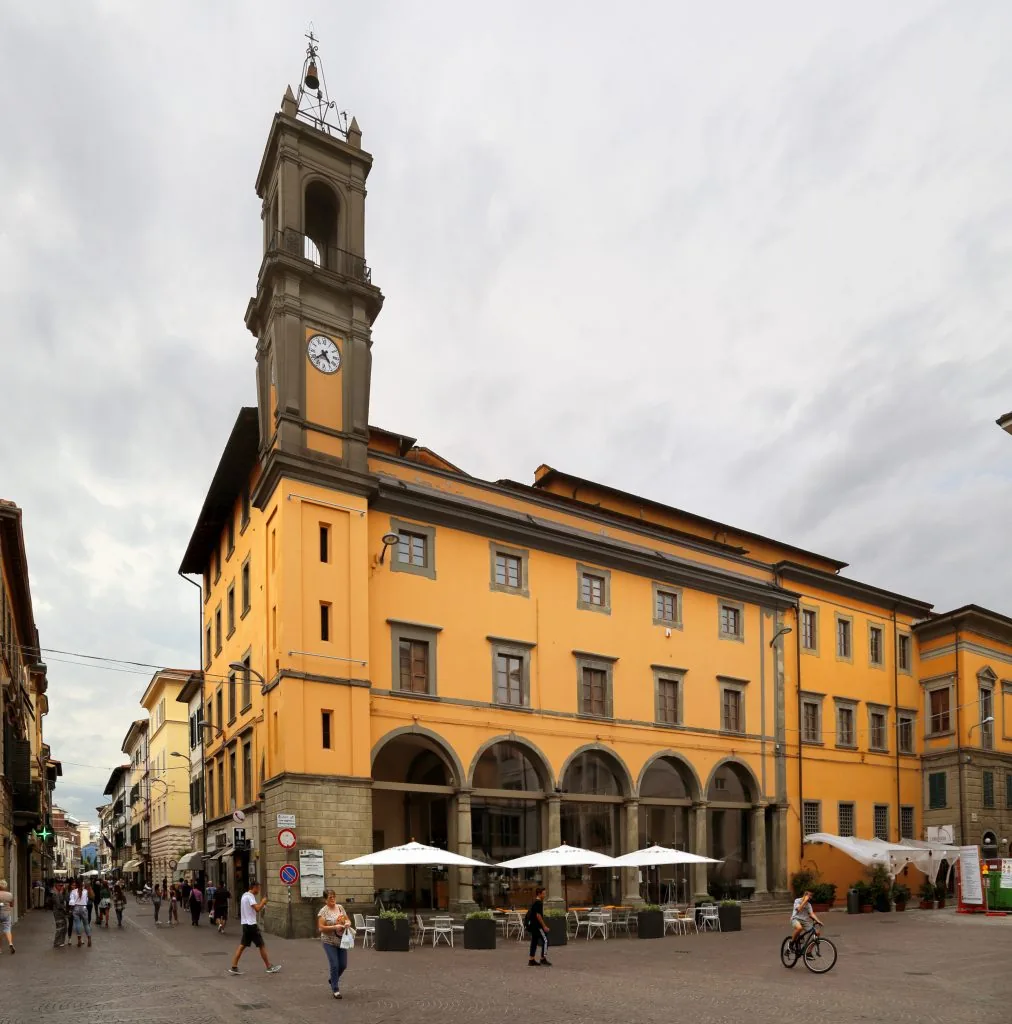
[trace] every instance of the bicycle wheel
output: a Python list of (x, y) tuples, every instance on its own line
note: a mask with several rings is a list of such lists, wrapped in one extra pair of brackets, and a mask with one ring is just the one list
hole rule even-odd
[(790, 936), (783, 940), (780, 953), (783, 965), (787, 968), (791, 968), (795, 966), (798, 961), (798, 955)]
[(814, 973), (820, 974), (828, 972), (835, 965), (837, 958), (837, 951), (835, 946), (830, 940), (820, 937), (815, 937), (806, 946), (804, 954), (805, 966)]

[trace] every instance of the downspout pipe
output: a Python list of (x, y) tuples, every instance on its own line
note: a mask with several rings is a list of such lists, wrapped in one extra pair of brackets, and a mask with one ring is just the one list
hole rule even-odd
[(957, 763), (960, 811), (959, 812), (960, 834), (960, 845), (966, 845), (964, 789), (964, 771), (962, 751), (961, 717), (960, 658), (960, 634), (957, 626), (955, 637), (955, 682), (956, 716), (955, 720), (957, 740)]
[(804, 861), (805, 844), (803, 785), (803, 734), (802, 669), (801, 649), (802, 637), (802, 611), (800, 603), (796, 606), (796, 641), (795, 645), (796, 659), (798, 735), (798, 788), (799, 804), (798, 809), (800, 825), (800, 863)]
[[(201, 674), (201, 681), (200, 706), (202, 711), (204, 704), (203, 651), (203, 592), (202, 583), (191, 579), (179, 570), (178, 576), (198, 589), (198, 658), (197, 662), (198, 670)], [(202, 796), (201, 805), (202, 855), (206, 856), (207, 850), (207, 816), (206, 812), (207, 800), (206, 771), (206, 761), (204, 756), (205, 738), (205, 732), (203, 728), (198, 728), (201, 760), (201, 782)], [(205, 888), (206, 886), (206, 872), (202, 872), (205, 876)]]
[(894, 605), (892, 611), (893, 639), (893, 655), (894, 709), (895, 733), (894, 737), (895, 751), (896, 795), (896, 838), (898, 843), (902, 843), (902, 824), (901, 820), (902, 812), (900, 752), (899, 747), (899, 701), (898, 678), (898, 656), (899, 652), (898, 639), (898, 627), (896, 613), (896, 606)]

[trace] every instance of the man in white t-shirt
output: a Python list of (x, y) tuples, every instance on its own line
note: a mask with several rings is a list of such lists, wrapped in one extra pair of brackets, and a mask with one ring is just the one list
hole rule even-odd
[(235, 975), (242, 973), (238, 970), (239, 961), (245, 949), (252, 945), (256, 946), (265, 965), (266, 972), (273, 974), (281, 970), (280, 965), (272, 965), (258, 925), (257, 915), (263, 908), (267, 901), (266, 896), (257, 903), (260, 887), (259, 882), (254, 881), (240, 900), (240, 918), (242, 933), (240, 944), (236, 951), (228, 973)]

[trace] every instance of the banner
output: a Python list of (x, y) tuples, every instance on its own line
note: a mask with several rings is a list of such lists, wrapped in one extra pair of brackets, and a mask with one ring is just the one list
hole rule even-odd
[(1004, 858), (1002, 862), (1000, 888), (1005, 889), (1012, 889), (1012, 859)]
[(979, 850), (977, 846), (960, 846), (959, 855), (961, 903), (967, 905), (984, 905), (982, 878), (980, 864)]
[(322, 896), (324, 889), (324, 857), (322, 849), (300, 849), (299, 854), (300, 884), (300, 895), (304, 898), (318, 898)]

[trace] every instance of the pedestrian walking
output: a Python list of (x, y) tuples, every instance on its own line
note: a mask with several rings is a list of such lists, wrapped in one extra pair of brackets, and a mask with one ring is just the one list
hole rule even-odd
[(209, 919), (213, 924), (215, 921), (215, 899), (216, 887), (212, 880), (206, 884), (204, 895), (205, 895)]
[[(545, 890), (542, 886), (535, 891), (535, 898), (527, 913), (525, 923), (531, 935), (528, 966), (551, 966), (551, 962), (547, 959), (548, 944), (548, 929), (544, 917), (544, 900)], [(541, 958), (539, 962), (535, 957), (539, 946), (541, 950)]]
[(8, 882), (4, 879), (0, 879), (0, 934), (6, 941), (11, 955), (16, 952), (12, 937), (12, 907), (14, 898), (12, 893), (8, 890)]
[(152, 891), (151, 902), (153, 907), (154, 921), (156, 928), (160, 923), (159, 917), (163, 896), (162, 890), (156, 885)]
[(181, 891), (182, 904), (185, 908), (189, 906), (189, 899), (191, 887), (190, 883), (188, 881), (184, 880), (182, 884)]
[(103, 924), (107, 930), (109, 926), (109, 917), (112, 898), (110, 890), (107, 881), (103, 879), (98, 885), (98, 924), (101, 928)]
[(53, 888), (52, 899), (52, 908), (55, 929), (54, 933), (53, 948), (62, 948), (66, 946), (68, 941), (67, 928), (67, 922), (69, 914), (68, 899), (63, 881), (56, 881)]
[(178, 925), (179, 921), (178, 916), (178, 908), (179, 896), (177, 887), (174, 885), (169, 888), (169, 903), (168, 914), (170, 927), (172, 924)]
[(122, 882), (117, 882), (113, 890), (112, 903), (114, 909), (117, 917), (118, 927), (122, 929), (123, 911), (126, 905), (126, 897)]
[(199, 888), (193, 887), (190, 892), (189, 897), (189, 907), (191, 915), (191, 922), (194, 927), (199, 926), (199, 920), (203, 904), (202, 902), (203, 898), (202, 892)]
[(91, 926), (87, 910), (89, 903), (89, 892), (82, 879), (78, 879), (77, 886), (71, 891), (69, 900), (73, 921), (73, 928), (77, 938), (77, 946), (82, 947), (82, 933), (86, 934), (88, 947), (92, 946)]
[(220, 934), (224, 934), (224, 931), (227, 924), (229, 913), (229, 902), (231, 894), (226, 885), (222, 885), (215, 889), (214, 898), (214, 920)]
[(354, 942), (354, 935), (351, 929), (351, 923), (343, 907), (336, 902), (336, 894), (334, 890), (330, 890), (325, 893), (326, 903), (317, 914), (317, 927), (329, 965), (329, 981), (334, 999), (341, 999), (340, 978), (347, 968), (348, 960), (348, 950)]
[(238, 970), (239, 961), (246, 948), (253, 944), (257, 947), (267, 973), (273, 974), (281, 970), (281, 965), (272, 965), (258, 924), (257, 915), (263, 908), (267, 901), (266, 897), (257, 902), (260, 889), (259, 882), (253, 880), (240, 902), (240, 920), (242, 928), (242, 936), (228, 973), (235, 975), (242, 973)]

